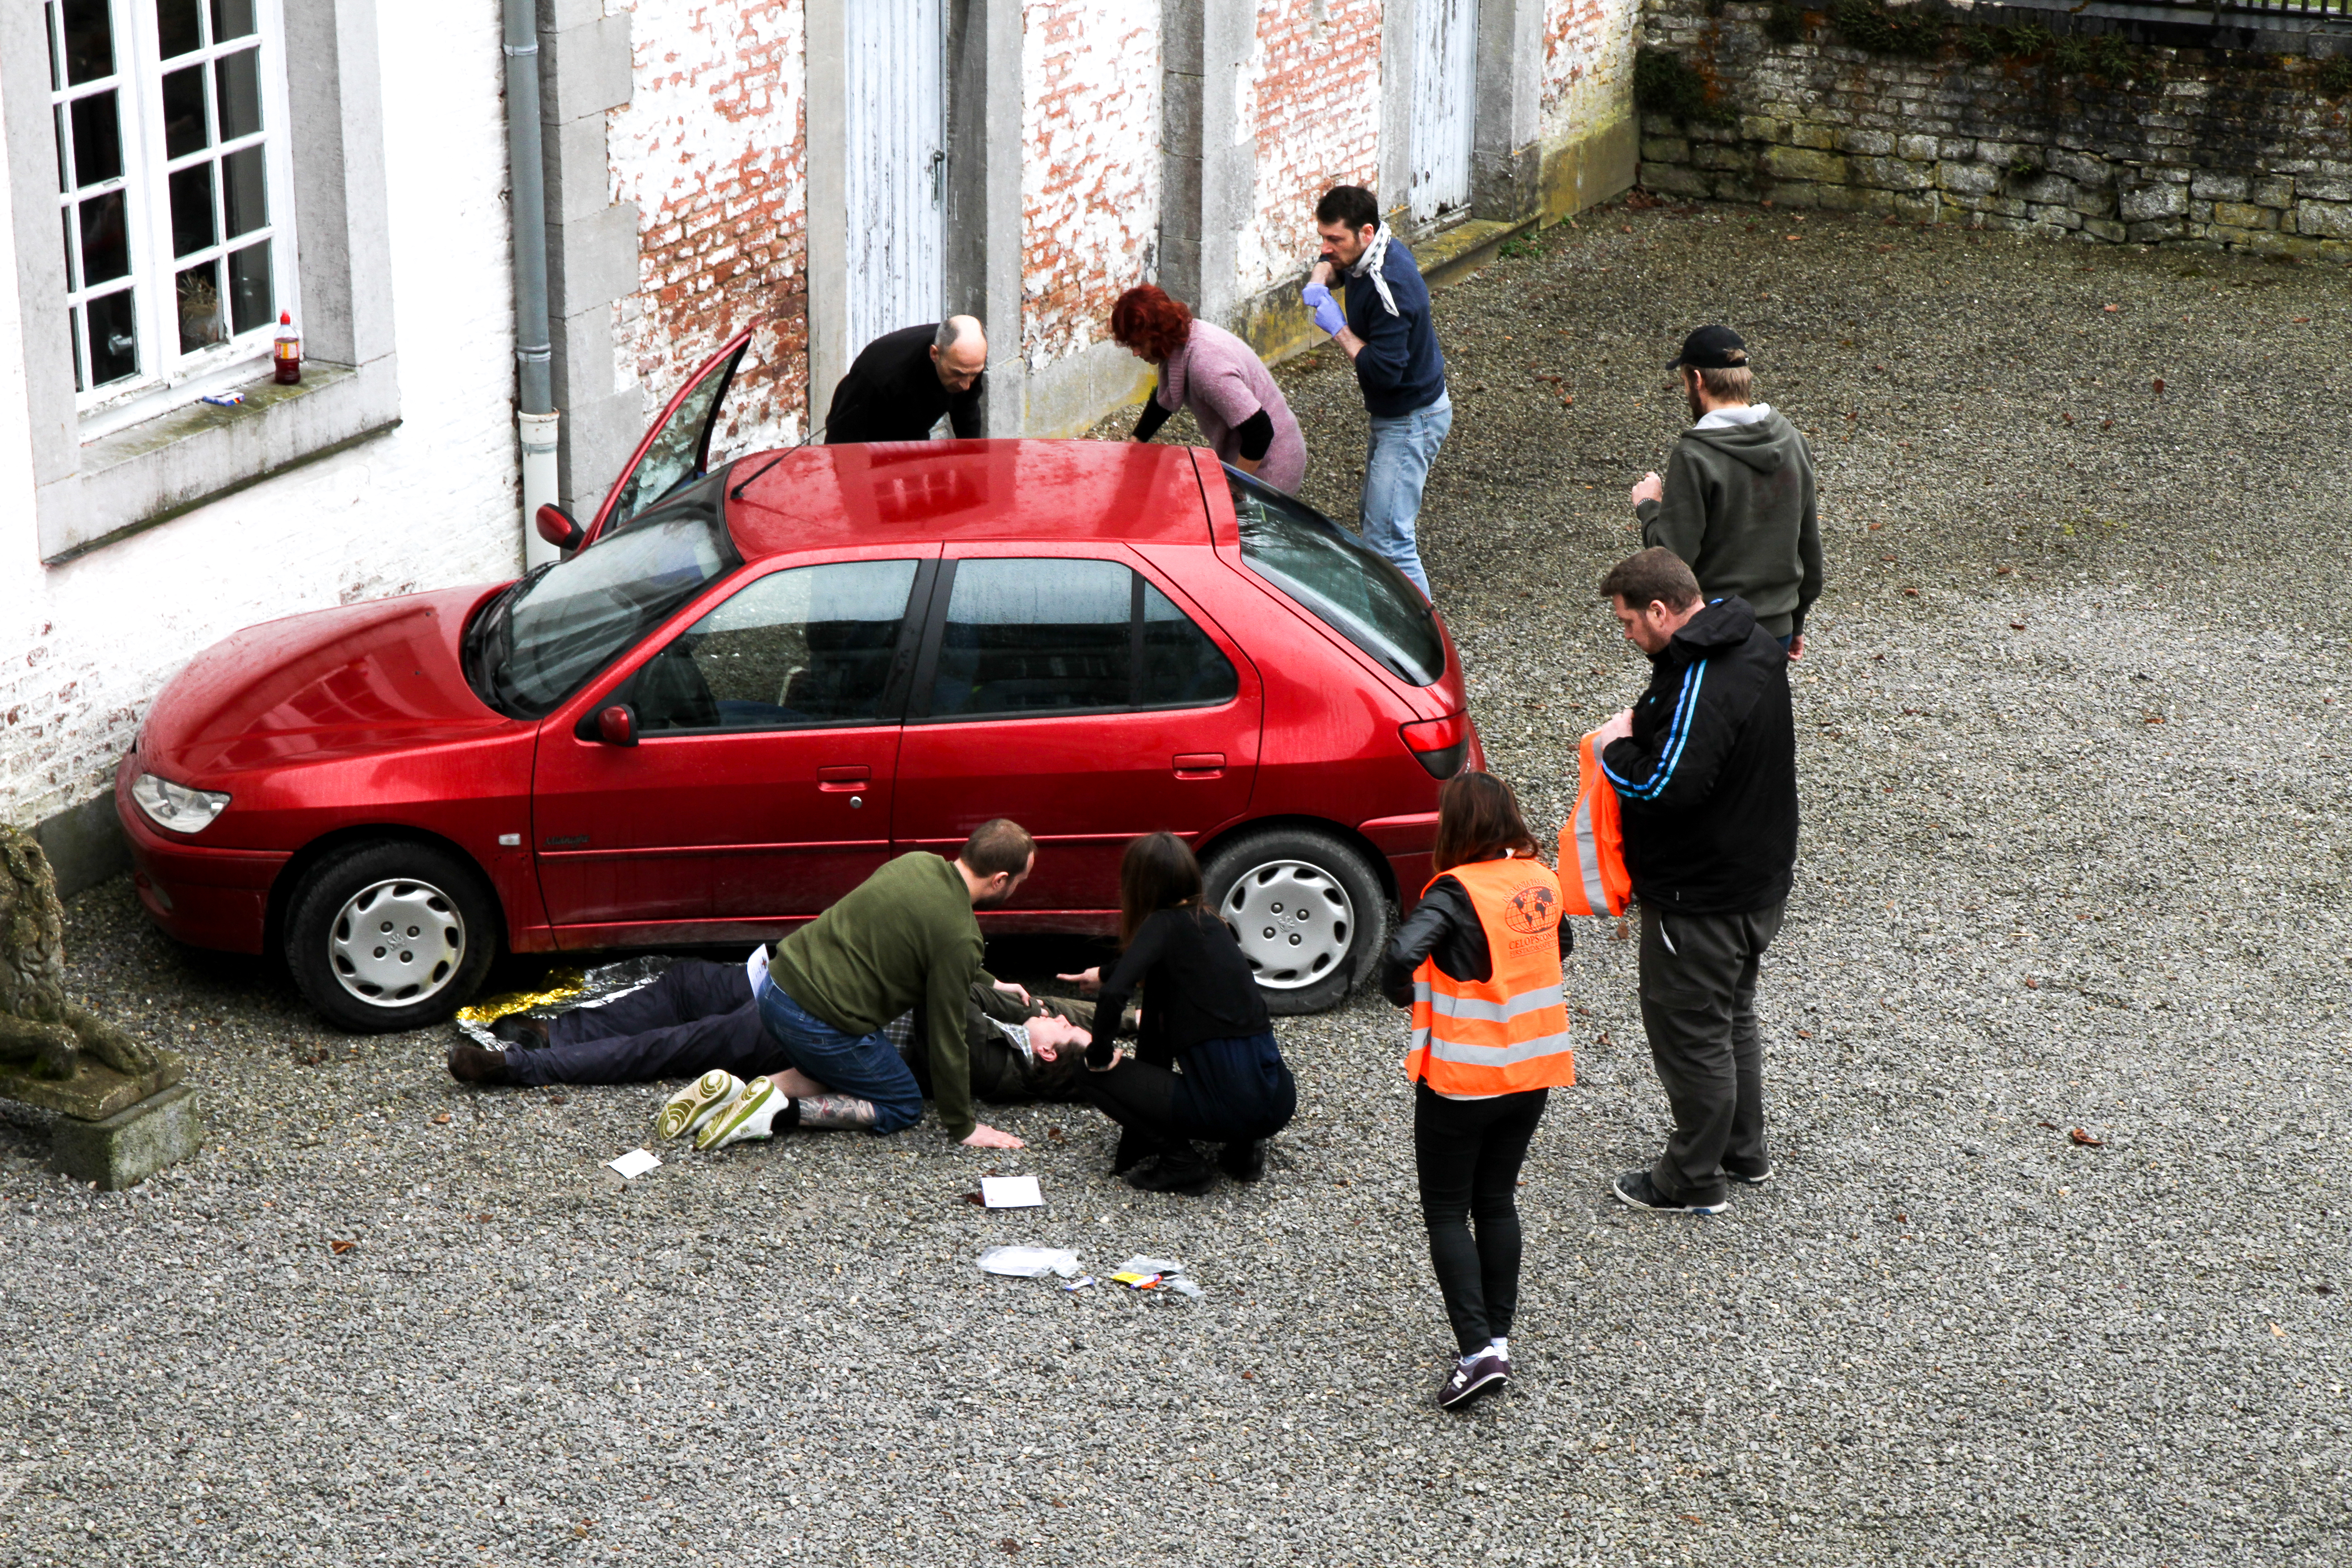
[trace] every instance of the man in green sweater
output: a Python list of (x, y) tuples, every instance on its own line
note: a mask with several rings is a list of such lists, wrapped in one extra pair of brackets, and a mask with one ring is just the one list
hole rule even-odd
[(1708, 326), (1690, 333), (1670, 368), (1679, 370), (1695, 423), (1676, 442), (1664, 478), (1652, 470), (1630, 492), (1646, 546), (1664, 547), (1693, 569), (1706, 600), (1740, 597), (1753, 609), (1758, 625), (1780, 642), (1791, 661), (1802, 657), (1804, 618), (1823, 584), (1813, 464), (1803, 435), (1769, 404), (1752, 403), (1752, 374), (1743, 341), (1727, 327)]
[(866, 1127), (888, 1134), (919, 1121), (924, 1099), (914, 1074), (883, 1031), (891, 1021), (920, 1006), (926, 1020), (929, 1071), (940, 1118), (950, 1135), (975, 1148), (1019, 1149), (1023, 1141), (975, 1121), (965, 1024), (969, 989), (975, 980), (997, 985), (982, 968), (983, 942), (973, 911), (1006, 903), (1034, 866), (1035, 843), (1021, 826), (1000, 817), (975, 828), (953, 861), (921, 850), (896, 858), (818, 917), (768, 948), (763, 973), (754, 954), (754, 993), (762, 1023), (793, 1068), (755, 1079), (706, 1125), (696, 1146), (707, 1149), (799, 1126)]

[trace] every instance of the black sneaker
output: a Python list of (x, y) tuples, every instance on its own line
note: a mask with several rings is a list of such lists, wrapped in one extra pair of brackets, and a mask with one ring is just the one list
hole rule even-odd
[(1140, 1191), (1172, 1193), (1186, 1195), (1203, 1195), (1215, 1183), (1217, 1168), (1195, 1154), (1174, 1152), (1162, 1155), (1156, 1163), (1126, 1177), (1129, 1185)]
[(1727, 1166), (1722, 1167), (1722, 1173), (1729, 1182), (1747, 1186), (1759, 1186), (1773, 1180), (1777, 1173), (1772, 1163), (1768, 1160), (1760, 1170), (1750, 1173), (1735, 1170)]
[(495, 1037), (512, 1047), (530, 1049), (546, 1048), (551, 1043), (546, 1021), (529, 1017), (520, 1014), (508, 1014), (494, 1021), (490, 1031)]
[(1647, 1169), (1637, 1169), (1622, 1173), (1612, 1184), (1612, 1192), (1617, 1199), (1633, 1208), (1655, 1213), (1689, 1213), (1706, 1215), (1720, 1214), (1728, 1207), (1727, 1200), (1706, 1204), (1691, 1203), (1668, 1197), (1656, 1188)]
[(1252, 1140), (1227, 1143), (1223, 1146), (1217, 1160), (1218, 1168), (1239, 1182), (1254, 1183), (1263, 1178), (1267, 1166), (1268, 1144), (1266, 1140)]
[(467, 1037), (450, 1047), (446, 1060), (449, 1072), (459, 1081), (481, 1085), (505, 1085), (512, 1082), (504, 1054), (488, 1049)]
[(1487, 1390), (1499, 1387), (1508, 1377), (1508, 1362), (1490, 1350), (1479, 1354), (1466, 1365), (1456, 1363), (1437, 1392), (1436, 1403), (1441, 1409), (1453, 1409), (1462, 1406)]

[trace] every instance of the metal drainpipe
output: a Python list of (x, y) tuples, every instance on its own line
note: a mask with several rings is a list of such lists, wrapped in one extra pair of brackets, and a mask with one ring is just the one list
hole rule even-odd
[(558, 500), (557, 441), (560, 416), (552, 406), (544, 175), (542, 157), (536, 0), (503, 0), (505, 76), (510, 177), (518, 379), (518, 426), (520, 444), (524, 559), (527, 569), (558, 558), (557, 549), (538, 536), (534, 521), (539, 507)]

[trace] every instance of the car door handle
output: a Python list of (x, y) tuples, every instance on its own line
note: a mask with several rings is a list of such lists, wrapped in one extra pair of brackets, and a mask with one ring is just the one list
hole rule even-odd
[(1223, 776), (1227, 758), (1223, 752), (1178, 753), (1172, 760), (1173, 772), (1179, 779), (1212, 779)]
[(865, 788), (870, 780), (870, 767), (863, 764), (821, 766), (817, 771), (820, 790), (825, 792), (846, 792)]

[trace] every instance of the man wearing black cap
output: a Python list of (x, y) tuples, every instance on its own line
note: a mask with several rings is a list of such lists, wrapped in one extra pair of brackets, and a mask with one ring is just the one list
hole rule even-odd
[(1769, 404), (1751, 403), (1752, 375), (1744, 342), (1727, 327), (1706, 326), (1691, 332), (1668, 369), (1678, 369), (1696, 424), (1678, 439), (1664, 477), (1650, 471), (1630, 492), (1646, 546), (1664, 547), (1693, 568), (1707, 600), (1738, 596), (1752, 607), (1759, 626), (1781, 643), (1792, 661), (1802, 655), (1805, 615), (1822, 589), (1823, 574), (1812, 460), (1802, 435)]

